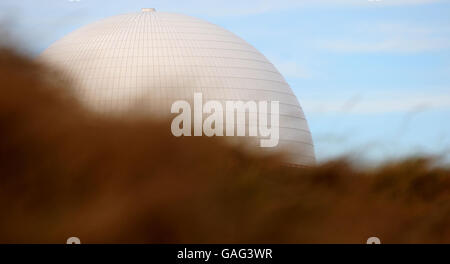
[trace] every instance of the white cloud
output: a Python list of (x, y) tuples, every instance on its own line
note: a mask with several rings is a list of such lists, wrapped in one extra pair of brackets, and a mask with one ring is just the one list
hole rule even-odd
[(450, 40), (443, 38), (430, 39), (422, 38), (393, 38), (375, 41), (335, 40), (322, 45), (322, 47), (332, 51), (349, 53), (350, 52), (360, 53), (367, 52), (397, 52), (412, 53), (445, 49), (450, 48)]
[(274, 59), (276, 60), (272, 60), (273, 63), (283, 76), (287, 78), (296, 78), (301, 79), (310, 78), (311, 76), (310, 72), (304, 67), (294, 61), (286, 61), (278, 60)]
[(336, 52), (343, 52), (348, 53), (353, 52), (357, 53), (366, 52), (397, 52), (410, 53), (439, 50), (446, 49), (450, 49), (450, 28), (437, 28), (425, 27), (421, 25), (394, 23), (373, 23), (372, 25), (366, 24), (352, 29), (347, 36), (337, 39), (319, 41), (319, 47)]
[(432, 109), (450, 109), (450, 95), (446, 93), (425, 93), (391, 92), (389, 93), (372, 95), (363, 97), (339, 98), (331, 98), (312, 100), (302, 100), (301, 103), (305, 110), (310, 113), (316, 113), (320, 114), (327, 113), (366, 114), (377, 114), (397, 112), (414, 112)]

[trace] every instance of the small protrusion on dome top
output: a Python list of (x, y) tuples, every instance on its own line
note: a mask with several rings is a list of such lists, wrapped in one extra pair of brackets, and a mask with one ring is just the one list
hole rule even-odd
[(144, 12), (154, 12), (157, 10), (154, 8), (142, 8), (141, 11)]

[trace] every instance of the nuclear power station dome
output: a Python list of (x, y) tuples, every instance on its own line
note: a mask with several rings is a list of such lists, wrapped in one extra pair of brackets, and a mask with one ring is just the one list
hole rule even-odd
[(175, 13), (159, 12), (152, 8), (144, 8), (140, 12), (113, 16), (85, 26), (71, 33), (57, 41), (41, 54), (40, 59), (60, 69), (63, 74), (73, 80), (76, 95), (85, 105), (95, 111), (115, 113), (136, 109), (153, 113), (170, 114), (170, 105), (177, 100), (192, 100), (194, 93), (203, 93), (203, 101), (214, 100), (222, 102), (230, 100), (251, 101), (279, 101), (279, 143), (277, 149), (283, 149), (288, 155), (288, 162), (301, 165), (313, 164), (315, 160), (312, 138), (302, 109), (292, 90), (278, 70), (258, 50), (236, 35), (218, 26), (197, 18)]

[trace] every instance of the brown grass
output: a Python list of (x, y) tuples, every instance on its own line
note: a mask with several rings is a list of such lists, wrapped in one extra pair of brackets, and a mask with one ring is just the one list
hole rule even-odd
[(69, 236), (79, 236), (83, 243), (175, 243), (364, 243), (369, 236), (379, 236), (383, 243), (450, 243), (450, 170), (442, 167), (434, 166), (431, 159), (417, 158), (389, 164), (373, 169), (356, 169), (346, 160), (337, 160), (311, 168), (291, 168), (281, 166), (277, 157), (265, 158), (251, 156), (238, 148), (229, 146), (217, 139), (199, 138), (175, 138), (169, 133), (170, 123), (134, 118), (125, 119), (100, 117), (83, 109), (66, 91), (69, 84), (59, 81), (50, 82), (42, 77), (52, 73), (27, 58), (7, 49), (0, 51), (0, 243), (64, 243)]

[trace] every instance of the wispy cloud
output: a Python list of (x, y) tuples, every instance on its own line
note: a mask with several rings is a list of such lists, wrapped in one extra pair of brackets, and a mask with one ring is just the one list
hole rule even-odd
[(433, 28), (420, 25), (395, 23), (381, 23), (373, 22), (372, 26), (368, 24), (359, 27), (350, 34), (338, 39), (319, 40), (319, 47), (332, 51), (349, 53), (353, 52), (357, 53), (368, 52), (391, 52), (410, 53), (450, 49), (450, 28)]
[(333, 51), (349, 53), (353, 52), (357, 53), (372, 52), (395, 52), (412, 53), (445, 49), (450, 49), (450, 40), (443, 38), (430, 39), (416, 38), (393, 38), (391, 39), (385, 39), (377, 41), (337, 40), (332, 41), (322, 45), (323, 48)]
[(377, 114), (397, 112), (414, 112), (435, 109), (450, 109), (450, 94), (441, 93), (427, 93), (389, 92), (389, 93), (366, 96), (355, 96), (348, 98), (331, 98), (312, 100), (302, 100), (301, 102), (304, 108), (310, 113), (332, 113), (363, 114)]
[(289, 78), (303, 79), (312, 77), (311, 76), (311, 74), (306, 68), (295, 61), (285, 60), (273, 59), (275, 60), (271, 60), (272, 62), (284, 77)]

